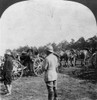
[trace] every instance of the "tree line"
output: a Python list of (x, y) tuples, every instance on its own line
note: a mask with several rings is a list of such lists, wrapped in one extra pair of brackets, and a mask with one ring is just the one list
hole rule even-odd
[(41, 46), (37, 48), (35, 46), (33, 47), (34, 46), (30, 47), (28, 45), (26, 46), (20, 47), (11, 51), (15, 52), (13, 51), (20, 53), (23, 51), (27, 51), (29, 49), (33, 49), (33, 51), (39, 50), (38, 51), (39, 53), (43, 53), (45, 49), (45, 47), (49, 44), (51, 44), (53, 47), (55, 52), (62, 50), (78, 49), (80, 50), (87, 49), (93, 49), (97, 50), (97, 36), (96, 35), (94, 36), (89, 38), (85, 40), (85, 38), (84, 37), (80, 37), (76, 42), (74, 39), (70, 39), (72, 40), (69, 42), (66, 40), (64, 40), (57, 44), (55, 43), (49, 43), (43, 46)]

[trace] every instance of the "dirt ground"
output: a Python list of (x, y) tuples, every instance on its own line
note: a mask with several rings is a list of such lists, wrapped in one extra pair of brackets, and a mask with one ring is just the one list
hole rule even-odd
[[(81, 80), (74, 78), (73, 78), (69, 76), (64, 73), (60, 74), (59, 72), (58, 77), (58, 96), (59, 100), (97, 100), (97, 84), (94, 84), (85, 80)], [(12, 94), (13, 95), (9, 96), (0, 95), (1, 100), (47, 100), (47, 91), (43, 78), (43, 76), (39, 77), (29, 76), (31, 77), (23, 77), (19, 80), (15, 82), (13, 82)], [(1, 88), (3, 87), (0, 83)]]

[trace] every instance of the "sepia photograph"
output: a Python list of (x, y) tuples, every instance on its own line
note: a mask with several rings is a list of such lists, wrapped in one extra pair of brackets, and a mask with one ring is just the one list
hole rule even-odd
[(0, 0), (0, 100), (97, 100), (97, 0)]

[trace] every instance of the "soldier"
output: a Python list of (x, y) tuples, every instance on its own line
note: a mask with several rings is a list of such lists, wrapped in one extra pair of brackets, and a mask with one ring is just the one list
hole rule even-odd
[(57, 56), (54, 54), (53, 47), (50, 45), (49, 45), (46, 50), (47, 57), (46, 58), (44, 62), (44, 71), (45, 69), (44, 77), (44, 81), (45, 81), (48, 92), (48, 100), (58, 100), (57, 95), (57, 71), (58, 65), (59, 65)]
[(4, 81), (4, 85), (5, 85), (7, 91), (6, 95), (10, 95), (11, 94), (12, 84), (11, 86), (12, 80), (12, 75), (13, 65), (12, 58), (11, 51), (6, 51), (5, 56), (5, 60), (3, 68)]

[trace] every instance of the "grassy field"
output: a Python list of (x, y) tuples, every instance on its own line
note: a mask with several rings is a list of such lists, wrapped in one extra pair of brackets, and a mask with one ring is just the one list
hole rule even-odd
[[(72, 68), (63, 68), (61, 72), (61, 73), (58, 74), (58, 94), (59, 100), (97, 100), (97, 86), (96, 82), (95, 84), (90, 81), (83, 80), (76, 78), (71, 77), (71, 75), (66, 75), (66, 74), (71, 72), (79, 68), (74, 68), (70, 67)], [(1, 100), (47, 100), (47, 91), (43, 78), (43, 76), (39, 77), (36, 77), (33, 76), (29, 77), (23, 77), (18, 81), (12, 83), (13, 85), (12, 91), (12, 95), (11, 96), (7, 96), (1, 95), (0, 94)], [(1, 86), (1, 88), (3, 88), (2, 84), (0, 84)]]

